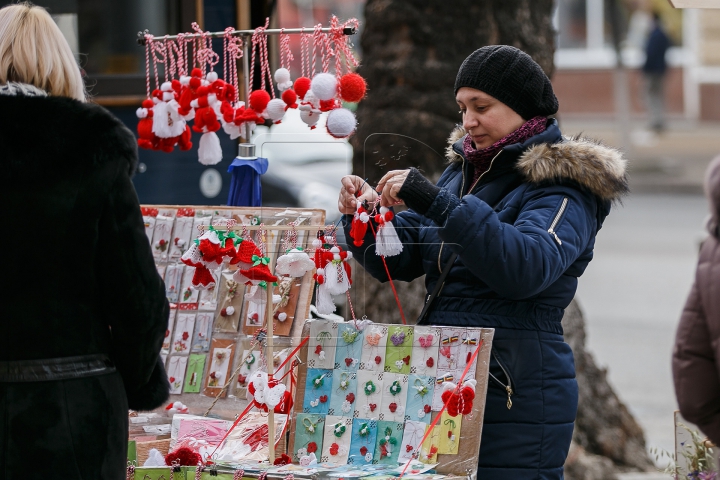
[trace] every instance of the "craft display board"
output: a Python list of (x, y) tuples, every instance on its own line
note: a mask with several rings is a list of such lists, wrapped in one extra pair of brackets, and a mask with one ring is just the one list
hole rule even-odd
[[(283, 253), (291, 232), (297, 237), (296, 246), (305, 248), (316, 234), (311, 230), (288, 230), (287, 226), (293, 222), (303, 227), (316, 226), (318, 231), (324, 229), (325, 211), (317, 209), (288, 209), (253, 207), (234, 207), (143, 205), (142, 210), (146, 231), (158, 271), (165, 281), (167, 295), (171, 308), (168, 330), (161, 354), (171, 383), (171, 401), (180, 401), (194, 411), (204, 411), (211, 405), (231, 374), (239, 368), (237, 377), (222, 395), (212, 412), (226, 418), (233, 418), (247, 403), (244, 379), (260, 367), (261, 345), (256, 345), (251, 352), (252, 337), (265, 320), (266, 291), (260, 287), (247, 287), (231, 280), (235, 267), (231, 266), (215, 273), (216, 287), (198, 291), (191, 284), (194, 268), (181, 263), (180, 258), (200, 232), (198, 227), (211, 225), (232, 219), (240, 226), (264, 225), (265, 238), (263, 243), (258, 229), (245, 232), (258, 244), (265, 243), (265, 255), (269, 257), (272, 272), (279, 255)], [(274, 354), (291, 346), (293, 336), (298, 337), (309, 311), (315, 282), (311, 271), (301, 278), (281, 278), (272, 292), (280, 299), (274, 322)], [(275, 366), (284, 360), (275, 356)]]
[(358, 464), (390, 464), (409, 460), (412, 452), (417, 451), (426, 431), (443, 407), (441, 386), (444, 381), (458, 382), (471, 356), (480, 344), (476, 360), (471, 366), (465, 380), (477, 380), (475, 400), (470, 414), (451, 417), (445, 411), (419, 450), (420, 461), (437, 464), (437, 473), (467, 476), (476, 471), (488, 382), (488, 372), (494, 329), (390, 325), (361, 322), (359, 330), (354, 321), (340, 323), (322, 319), (306, 321), (301, 337), (309, 337), (309, 342), (299, 353), (301, 363), (298, 374), (298, 388), (294, 405), (294, 416), (288, 453), (295, 463), (306, 464), (315, 456), (318, 462)]

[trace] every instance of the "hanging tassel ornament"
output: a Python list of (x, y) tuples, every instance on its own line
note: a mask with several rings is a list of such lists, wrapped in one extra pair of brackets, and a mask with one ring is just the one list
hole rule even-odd
[(342, 251), (339, 246), (334, 246), (329, 250), (332, 255), (332, 259), (325, 264), (325, 286), (331, 295), (341, 295), (348, 291), (351, 286), (350, 272), (350, 267), (347, 262), (352, 258), (352, 252)]
[(376, 237), (376, 254), (383, 256), (394, 256), (399, 254), (403, 251), (403, 246), (399, 238), (392, 222), (394, 215), (392, 211), (385, 207), (381, 207), (379, 214), (375, 215), (374, 219), (378, 226)]
[(353, 241), (353, 243), (357, 248), (363, 245), (364, 240), (367, 230), (370, 217), (366, 209), (362, 203), (358, 202), (356, 211), (353, 217), (349, 234)]

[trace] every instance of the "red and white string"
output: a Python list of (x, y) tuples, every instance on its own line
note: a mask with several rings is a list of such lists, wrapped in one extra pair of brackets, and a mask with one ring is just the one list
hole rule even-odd
[(224, 45), (224, 61), (223, 65), (224, 71), (224, 78), (226, 82), (232, 84), (235, 88), (235, 102), (239, 102), (239, 84), (237, 68), (237, 60), (243, 57), (243, 45), (241, 37), (231, 35), (235, 28), (231, 27), (225, 28)]
[[(283, 33), (281, 33), (280, 38), (281, 67), (289, 69), (290, 68), (290, 64), (294, 59), (290, 46), (290, 35)], [(280, 30), (284, 33), (284, 28)]]

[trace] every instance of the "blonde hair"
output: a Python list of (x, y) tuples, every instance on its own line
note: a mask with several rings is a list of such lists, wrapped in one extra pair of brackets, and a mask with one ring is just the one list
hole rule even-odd
[(59, 28), (45, 9), (28, 3), (20, 3), (6, 6), (0, 10), (0, 84), (15, 82), (30, 84), (44, 90), (50, 95), (69, 97), (82, 101), (86, 101), (86, 93), (80, 70), (70, 47)]

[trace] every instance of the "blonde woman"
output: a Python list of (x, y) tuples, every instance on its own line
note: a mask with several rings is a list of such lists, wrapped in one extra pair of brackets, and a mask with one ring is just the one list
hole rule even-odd
[(3, 313), (0, 328), (0, 478), (125, 479), (128, 409), (156, 409), (167, 399), (169, 386), (159, 355), (168, 320), (168, 308), (162, 280), (155, 269), (131, 177), (138, 162), (134, 135), (102, 107), (86, 102), (81, 72), (65, 39), (45, 9), (25, 3), (0, 8), (0, 159), (6, 180), (1, 190), (4, 288), (0, 289)]

